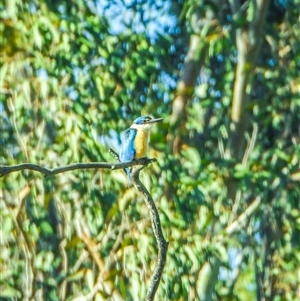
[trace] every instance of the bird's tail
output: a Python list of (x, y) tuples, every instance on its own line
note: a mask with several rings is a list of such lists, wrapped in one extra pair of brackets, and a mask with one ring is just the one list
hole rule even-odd
[(125, 168), (124, 170), (128, 177), (128, 186), (129, 188), (133, 186), (132, 182), (131, 173), (131, 169), (129, 168)]

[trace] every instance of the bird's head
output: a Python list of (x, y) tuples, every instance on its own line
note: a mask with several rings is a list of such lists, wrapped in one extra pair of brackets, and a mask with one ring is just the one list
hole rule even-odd
[(139, 130), (150, 130), (151, 127), (154, 123), (159, 122), (163, 120), (163, 118), (153, 118), (149, 116), (141, 116), (134, 120), (130, 128), (136, 129)]

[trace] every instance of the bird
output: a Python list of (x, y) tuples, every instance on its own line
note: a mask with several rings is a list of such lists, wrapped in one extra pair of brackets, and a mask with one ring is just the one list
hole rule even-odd
[[(121, 149), (119, 154), (119, 158), (120, 162), (125, 162), (140, 159), (147, 156), (146, 155), (148, 147), (148, 142), (150, 130), (153, 124), (159, 122), (163, 120), (163, 118), (153, 118), (150, 116), (140, 116), (133, 121), (132, 125), (121, 134)], [(131, 183), (130, 172), (130, 168), (125, 168), (124, 170), (128, 176), (129, 184)]]

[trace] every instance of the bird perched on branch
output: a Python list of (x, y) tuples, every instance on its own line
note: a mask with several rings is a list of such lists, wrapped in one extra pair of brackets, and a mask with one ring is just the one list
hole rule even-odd
[[(149, 133), (151, 128), (153, 124), (159, 122), (163, 120), (163, 118), (153, 118), (149, 116), (141, 116), (134, 120), (131, 126), (121, 134), (121, 150), (119, 156), (120, 162), (124, 162), (139, 159), (146, 157), (148, 146)], [(125, 172), (126, 172), (130, 182), (130, 168), (125, 168)]]

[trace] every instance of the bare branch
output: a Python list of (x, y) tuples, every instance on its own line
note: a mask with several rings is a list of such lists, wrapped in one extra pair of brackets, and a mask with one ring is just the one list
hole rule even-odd
[(150, 216), (153, 230), (158, 246), (158, 256), (157, 265), (152, 276), (150, 286), (147, 293), (146, 301), (153, 301), (158, 287), (166, 261), (167, 251), (168, 247), (168, 243), (165, 239), (162, 230), (159, 216), (158, 211), (152, 198), (150, 194), (145, 187), (141, 182), (139, 178), (139, 173), (145, 166), (137, 166), (131, 171), (132, 182), (134, 186), (143, 196), (147, 206), (150, 212)]
[(30, 300), (34, 296), (35, 292), (34, 288), (35, 288), (36, 279), (35, 258), (36, 253), (35, 248), (27, 232), (24, 230), (23, 225), (24, 221), (23, 216), (23, 209), (25, 205), (25, 198), (22, 198), (15, 218), (16, 226), (17, 231), (19, 231), (24, 242), (24, 244), (22, 247), (25, 260), (26, 285), (26, 289), (24, 290), (24, 294), (23, 296), (25, 300)]
[(123, 169), (127, 167), (131, 167), (137, 165), (141, 165), (145, 166), (151, 163), (156, 162), (156, 158), (142, 158), (142, 159), (131, 161), (119, 163), (96, 162), (82, 163), (76, 163), (56, 168), (51, 169), (44, 167), (40, 165), (29, 163), (25, 163), (17, 165), (9, 166), (4, 165), (0, 165), (0, 175), (1, 177), (14, 172), (25, 170), (30, 170), (39, 172), (47, 176), (52, 176), (57, 174), (80, 169), (109, 169), (114, 170), (119, 169)]
[(259, 195), (246, 209), (238, 218), (229, 225), (227, 226), (225, 230), (226, 234), (231, 235), (236, 232), (241, 230), (241, 228), (245, 226), (245, 225), (249, 220), (249, 219), (256, 210), (257, 210), (261, 203), (261, 198)]

